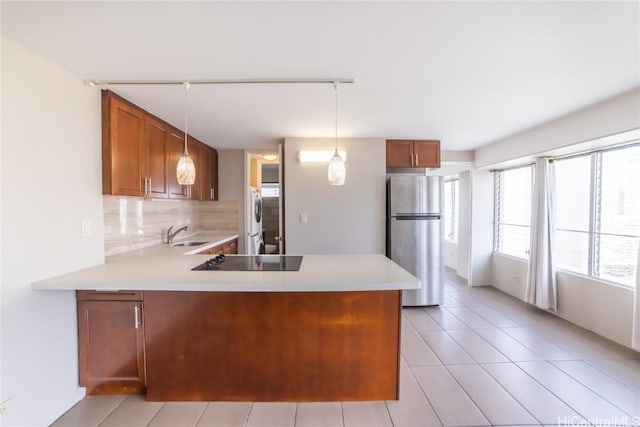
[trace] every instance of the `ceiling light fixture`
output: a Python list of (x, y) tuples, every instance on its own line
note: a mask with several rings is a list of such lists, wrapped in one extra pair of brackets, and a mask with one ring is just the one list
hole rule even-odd
[(344, 160), (340, 155), (338, 151), (338, 81), (334, 81), (335, 101), (335, 149), (334, 154), (328, 165), (328, 180), (330, 185), (344, 185), (346, 172)]
[(262, 157), (264, 160), (269, 161), (274, 161), (279, 157), (275, 154), (263, 154)]
[(188, 93), (190, 86), (190, 82), (184, 82), (183, 86), (185, 90), (185, 112), (184, 145), (184, 151), (178, 162), (176, 170), (177, 181), (181, 185), (193, 185), (195, 181), (196, 170), (195, 169), (195, 165), (192, 159), (189, 155), (187, 146), (188, 142)]

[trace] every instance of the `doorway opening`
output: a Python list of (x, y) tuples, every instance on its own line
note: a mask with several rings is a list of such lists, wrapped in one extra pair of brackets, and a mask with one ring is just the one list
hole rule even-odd
[[(282, 148), (279, 148), (277, 156), (268, 156), (272, 153), (252, 153), (248, 154), (249, 185), (247, 189), (248, 198), (247, 211), (248, 231), (247, 254), (284, 254), (283, 206), (284, 200), (283, 188), (282, 153)], [(257, 210), (259, 205), (259, 217), (257, 221)], [(256, 199), (260, 199), (259, 204)]]
[(279, 164), (267, 163), (262, 163), (262, 170), (261, 191), (262, 199), (262, 209), (263, 239), (265, 246), (265, 254), (275, 254), (279, 252), (279, 238), (280, 234), (279, 227), (279, 207), (280, 201), (279, 168)]

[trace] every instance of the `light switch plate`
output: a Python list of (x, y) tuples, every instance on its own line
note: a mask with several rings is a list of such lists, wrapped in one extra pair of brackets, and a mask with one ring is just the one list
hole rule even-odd
[(87, 220), (83, 220), (85, 221), (82, 221), (81, 229), (81, 233), (82, 237), (90, 237), (92, 234), (92, 225), (91, 221)]

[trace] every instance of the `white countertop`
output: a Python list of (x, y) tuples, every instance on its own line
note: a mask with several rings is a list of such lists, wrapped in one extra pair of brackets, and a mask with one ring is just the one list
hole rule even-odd
[[(417, 289), (420, 281), (383, 255), (372, 254), (354, 255), (303, 255), (300, 271), (259, 271), (255, 272), (217, 271), (190, 271), (212, 255), (189, 255), (237, 237), (212, 238), (206, 245), (195, 247), (178, 247), (162, 244), (107, 257), (104, 264), (32, 283), (32, 288), (36, 290), (114, 290), (211, 291), (261, 292), (310, 291), (347, 291)], [(194, 236), (188, 240), (206, 240)]]

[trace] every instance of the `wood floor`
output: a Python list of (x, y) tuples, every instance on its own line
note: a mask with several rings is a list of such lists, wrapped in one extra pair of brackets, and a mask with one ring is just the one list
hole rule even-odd
[(189, 427), (217, 426), (276, 427), (432, 426), (529, 425), (617, 425), (640, 426), (640, 354), (600, 337), (544, 312), (533, 308), (493, 288), (469, 288), (457, 282), (451, 274), (447, 276), (445, 303), (442, 307), (408, 308), (403, 309), (401, 386), (400, 401), (306, 403), (146, 402), (143, 396), (122, 396), (86, 397), (56, 421), (52, 426)]

